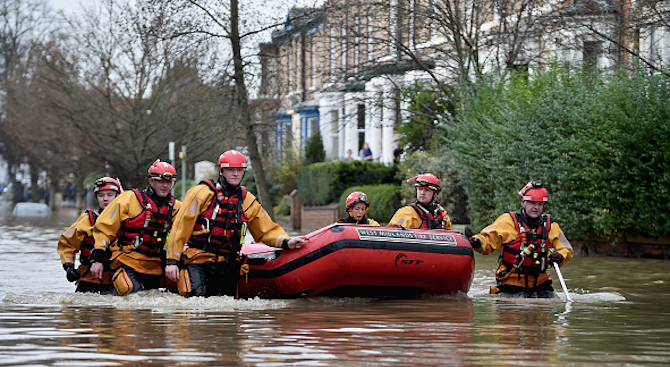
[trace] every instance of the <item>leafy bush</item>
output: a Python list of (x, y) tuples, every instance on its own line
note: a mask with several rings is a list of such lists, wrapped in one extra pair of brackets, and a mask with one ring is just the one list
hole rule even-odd
[(273, 208), (275, 216), (282, 215), (290, 215), (291, 213), (291, 198), (289, 195), (286, 195), (282, 196), (277, 205)]
[(346, 207), (346, 200), (349, 194), (355, 191), (362, 191), (369, 197), (371, 204), (366, 216), (377, 221), (382, 225), (386, 225), (393, 215), (400, 206), (400, 186), (395, 184), (381, 184), (377, 185), (372, 185), (356, 186), (347, 188), (339, 198), (341, 217), (347, 216)]
[(362, 161), (355, 161), (349, 162), (337, 161), (331, 162), (316, 163), (303, 168), (298, 177), (298, 188), (302, 204), (308, 206), (317, 206), (337, 202), (346, 188), (356, 185), (367, 185), (387, 183), (392, 184), (398, 184), (395, 174), (398, 169), (394, 166), (387, 166), (381, 163)]
[(559, 220), (563, 230), (576, 238), (587, 238), (593, 235), (617, 240), (627, 233), (639, 233), (657, 236), (670, 234), (670, 213), (667, 209), (668, 192), (670, 187), (670, 101), (670, 83), (663, 75), (650, 75), (642, 69), (627, 75), (616, 75), (599, 80), (591, 75), (584, 77), (569, 70), (555, 68), (530, 79), (516, 78), (504, 83), (481, 83), (459, 112), (461, 120), (450, 133), (453, 137), (451, 146), (458, 151), (458, 163), (464, 187), (469, 199), (469, 215), (475, 225), (480, 228), (488, 224), (503, 212), (519, 208), (518, 190), (531, 179), (542, 180), (549, 191), (550, 201), (545, 210)]
[(280, 162), (278, 163), (268, 165), (269, 176), (274, 181), (270, 184), (275, 184), (280, 185), (280, 189), (278, 190), (278, 194), (287, 195), (297, 188), (297, 178), (303, 166), (303, 161), (294, 149), (287, 149), (284, 154)]

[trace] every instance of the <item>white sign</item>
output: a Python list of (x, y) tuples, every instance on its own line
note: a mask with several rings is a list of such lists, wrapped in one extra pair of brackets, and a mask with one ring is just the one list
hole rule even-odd
[(195, 184), (197, 184), (204, 179), (212, 178), (216, 178), (218, 174), (216, 164), (212, 162), (208, 161), (201, 161), (194, 164), (194, 174)]

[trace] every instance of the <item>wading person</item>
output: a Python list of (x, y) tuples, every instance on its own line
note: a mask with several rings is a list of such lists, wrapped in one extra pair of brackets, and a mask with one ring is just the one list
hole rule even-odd
[(366, 217), (366, 213), (370, 206), (370, 202), (366, 194), (359, 191), (355, 191), (348, 196), (346, 202), (346, 210), (349, 215), (347, 217), (339, 219), (336, 223), (366, 224), (377, 226), (381, 225), (376, 221)]
[(405, 206), (399, 209), (393, 216), (388, 224), (390, 226), (418, 229), (440, 229), (451, 230), (452, 224), (448, 215), (441, 205), (433, 202), (441, 188), (439, 179), (430, 173), (426, 173), (408, 179), (407, 182), (416, 181), (415, 187), (416, 191), (416, 202)]
[(290, 238), (282, 228), (272, 220), (253, 194), (240, 184), (247, 168), (247, 161), (244, 155), (234, 149), (222, 153), (218, 161), (220, 174), (217, 181), (207, 180), (188, 190), (184, 199), (183, 210), (176, 216), (168, 243), (165, 273), (168, 279), (177, 283), (180, 294), (186, 297), (195, 296), (236, 295), (241, 267), (239, 253), (247, 228), (256, 241), (287, 250), (301, 247), (305, 241), (303, 237)]
[(157, 160), (148, 170), (148, 186), (143, 190), (134, 189), (125, 191), (102, 212), (93, 229), (95, 241), (91, 271), (98, 279), (103, 276), (103, 262), (106, 251), (110, 250), (110, 245), (113, 238), (118, 238), (118, 247), (112, 248), (111, 260), (112, 282), (118, 294), (122, 296), (142, 290), (160, 288), (163, 267), (161, 259), (165, 255), (164, 251), (165, 241), (171, 226), (172, 220), (178, 211), (181, 204), (171, 194), (176, 177), (176, 170), (171, 164)]
[(501, 292), (526, 297), (551, 298), (554, 294), (551, 276), (546, 272), (550, 264), (556, 264), (561, 266), (572, 258), (574, 251), (557, 223), (553, 221), (549, 215), (543, 214), (544, 206), (548, 201), (548, 191), (538, 182), (530, 182), (519, 191), (521, 198), (521, 211), (506, 213), (500, 216), (490, 225), (485, 228), (478, 234), (470, 238), (473, 249), (484, 255), (488, 255), (501, 248), (500, 261), (495, 272), (497, 282), (496, 286), (491, 287), (491, 293)]
[[(111, 293), (113, 289), (111, 282), (109, 263), (109, 253), (103, 258), (103, 273), (99, 279), (90, 272), (91, 256), (94, 246), (94, 239), (91, 233), (91, 229), (95, 223), (100, 214), (123, 190), (119, 181), (110, 177), (103, 177), (95, 181), (93, 190), (98, 207), (97, 210), (87, 209), (60, 237), (57, 248), (68, 281), (73, 282), (77, 281), (76, 292), (86, 292)], [(76, 252), (80, 253), (78, 269), (74, 267)]]

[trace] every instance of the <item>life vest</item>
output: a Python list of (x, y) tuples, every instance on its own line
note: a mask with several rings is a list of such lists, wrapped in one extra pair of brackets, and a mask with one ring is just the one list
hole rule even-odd
[[(83, 240), (81, 245), (80, 254), (80, 263), (84, 265), (90, 265), (91, 261), (91, 255), (94, 248), (95, 240), (93, 236), (86, 236)], [(98, 212), (87, 208), (86, 212), (88, 215), (91, 226), (93, 226), (98, 218), (99, 214)]]
[(197, 217), (193, 233), (188, 242), (188, 246), (200, 249), (210, 253), (219, 254), (224, 256), (231, 253), (237, 254), (241, 248), (240, 244), (245, 234), (246, 225), (249, 221), (244, 212), (242, 206), (247, 194), (246, 188), (242, 186), (237, 189), (237, 192), (229, 197), (224, 196), (220, 183), (210, 180), (205, 180), (199, 183), (204, 184), (214, 192), (214, 197), (210, 206)]
[[(444, 229), (444, 220), (447, 214), (442, 207), (435, 204), (432, 204), (425, 208), (417, 203), (408, 204), (421, 216), (422, 221), (420, 229)], [(437, 214), (433, 213), (437, 210)]]
[(360, 221), (356, 222), (356, 220), (350, 215), (345, 218), (343, 218), (339, 219), (336, 223), (344, 223), (363, 224), (370, 224), (367, 217), (364, 216)]
[(157, 204), (147, 195), (145, 190), (132, 189), (144, 210), (134, 218), (124, 220), (119, 233), (118, 242), (122, 251), (136, 251), (145, 255), (153, 257), (158, 257), (163, 249), (166, 237), (171, 227), (172, 220), (173, 208), (175, 201), (174, 197), (170, 196), (166, 204), (159, 208)]
[(519, 274), (537, 275), (546, 271), (548, 263), (547, 258), (553, 248), (553, 244), (548, 239), (548, 232), (551, 227), (551, 219), (549, 215), (542, 215), (542, 220), (540, 225), (535, 228), (528, 228), (529, 226), (523, 219), (522, 213), (517, 212), (509, 212), (514, 221), (515, 227), (519, 234), (517, 238), (511, 242), (503, 245), (503, 250), (501, 255), (501, 259), (504, 265), (509, 269), (515, 265), (520, 254), (524, 251), (525, 255), (520, 265), (515, 272)]

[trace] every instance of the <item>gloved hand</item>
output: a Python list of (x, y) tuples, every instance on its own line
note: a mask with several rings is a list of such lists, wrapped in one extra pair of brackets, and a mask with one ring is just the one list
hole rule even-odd
[(66, 277), (69, 282), (74, 282), (80, 279), (80, 272), (76, 269), (75, 269), (73, 264), (69, 263), (67, 263), (63, 265), (63, 267), (66, 272)]
[(469, 238), (469, 241), (473, 249), (476, 249), (481, 248), (482, 244), (482, 240), (477, 237), (474, 236)]
[(550, 262), (555, 263), (557, 264), (555, 265), (560, 265), (564, 260), (564, 256), (556, 251), (549, 256)]

